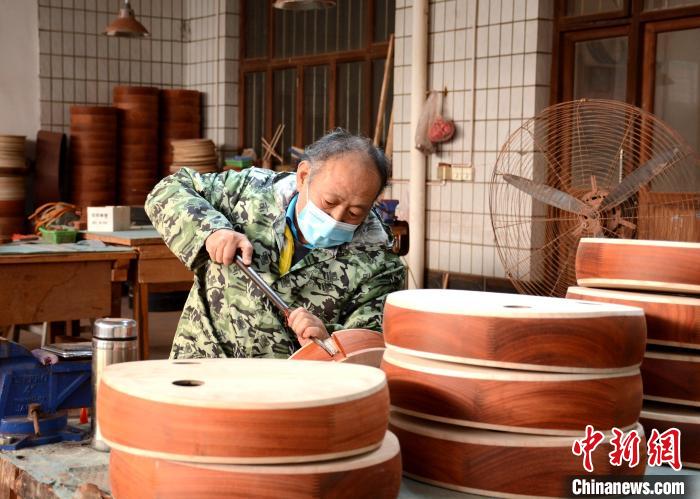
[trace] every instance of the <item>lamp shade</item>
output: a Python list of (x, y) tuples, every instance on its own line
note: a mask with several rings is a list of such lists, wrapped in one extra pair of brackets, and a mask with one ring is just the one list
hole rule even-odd
[(330, 8), (336, 6), (336, 0), (274, 0), (273, 5), (275, 8), (283, 10), (312, 10)]
[(136, 20), (133, 9), (132, 9), (128, 0), (125, 0), (123, 7), (120, 9), (119, 16), (106, 27), (103, 33), (108, 36), (131, 37), (147, 37), (151, 35), (142, 24)]

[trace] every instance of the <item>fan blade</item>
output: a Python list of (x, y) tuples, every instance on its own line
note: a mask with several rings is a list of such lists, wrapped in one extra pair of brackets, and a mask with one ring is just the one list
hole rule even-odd
[(615, 187), (609, 193), (598, 208), (600, 212), (614, 208), (626, 200), (672, 164), (672, 159), (680, 152), (676, 147), (672, 150), (667, 150), (658, 154), (628, 175)]
[(510, 174), (502, 174), (504, 180), (518, 189), (530, 195), (534, 198), (551, 206), (576, 214), (584, 216), (592, 213), (592, 208), (587, 205), (582, 201), (568, 194), (550, 186), (543, 184), (534, 182), (526, 178)]

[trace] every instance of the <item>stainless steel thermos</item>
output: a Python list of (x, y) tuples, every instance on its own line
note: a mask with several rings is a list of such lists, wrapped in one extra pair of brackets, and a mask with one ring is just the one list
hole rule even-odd
[(97, 421), (97, 406), (96, 401), (99, 396), (98, 391), (99, 382), (103, 369), (112, 364), (138, 360), (137, 322), (131, 319), (115, 318), (103, 318), (95, 321), (93, 331), (92, 348), (93, 346), (92, 365), (93, 399), (92, 414), (92, 428), (93, 432), (92, 447), (101, 451), (109, 451), (108, 445), (103, 441)]

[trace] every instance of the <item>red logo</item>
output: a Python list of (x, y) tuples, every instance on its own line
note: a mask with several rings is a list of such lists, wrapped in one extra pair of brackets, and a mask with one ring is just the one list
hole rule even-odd
[[(676, 428), (671, 428), (661, 433), (656, 429), (652, 429), (647, 442), (647, 462), (649, 466), (660, 466), (668, 463), (676, 472), (682, 468), (680, 455), (681, 431)], [(641, 441), (641, 437), (635, 429), (627, 433), (617, 428), (613, 428), (610, 444), (614, 449), (608, 454), (610, 464), (614, 466), (620, 466), (626, 461), (630, 467), (638, 466), (640, 459), (639, 449)], [(574, 455), (583, 457), (583, 468), (590, 473), (594, 471), (592, 455), (596, 448), (604, 441), (605, 437), (603, 432), (595, 430), (592, 425), (587, 425), (584, 437), (573, 442), (571, 451)]]
[(671, 428), (660, 434), (657, 429), (652, 429), (647, 445), (648, 453), (648, 462), (650, 466), (660, 466), (663, 464), (669, 464), (676, 472), (682, 468), (682, 464), (680, 458), (680, 445), (681, 433), (679, 429), (675, 428)]
[(632, 430), (627, 434), (616, 428), (612, 428), (613, 436), (611, 444), (614, 450), (609, 453), (610, 463), (615, 466), (621, 466), (622, 462), (628, 462), (630, 467), (636, 467), (639, 463), (639, 446), (641, 438), (636, 430)]
[(586, 471), (591, 472), (594, 470), (592, 462), (592, 454), (596, 447), (604, 440), (604, 435), (602, 432), (594, 430), (593, 425), (587, 425), (584, 438), (579, 440), (575, 440), (572, 445), (572, 451), (574, 455), (579, 456), (583, 455), (583, 466)]

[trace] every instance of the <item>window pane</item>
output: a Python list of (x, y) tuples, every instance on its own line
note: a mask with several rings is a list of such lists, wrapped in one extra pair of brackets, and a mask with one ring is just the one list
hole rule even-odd
[(568, 0), (566, 8), (566, 16), (577, 16), (598, 14), (602, 13), (619, 11), (623, 9), (624, 0)]
[(328, 90), (328, 76), (329, 70), (328, 66), (309, 67), (304, 69), (304, 122), (303, 141), (305, 146), (310, 144), (322, 136), (327, 129), (329, 101)]
[(700, 4), (700, 0), (644, 0), (644, 10), (657, 10), (675, 8)]
[(618, 37), (580, 42), (575, 44), (574, 91), (574, 99), (587, 98), (596, 98), (626, 100), (626, 84), (628, 52), (628, 42), (627, 37)]
[(248, 73), (244, 75), (245, 113), (245, 146), (254, 148), (259, 157), (261, 155), (261, 148), (260, 141), (263, 131), (263, 125), (265, 113), (265, 72), (257, 72), (255, 73)]
[(367, 99), (364, 94), (363, 75), (364, 66), (363, 62), (353, 62), (349, 63), (338, 64), (337, 69), (336, 117), (336, 126), (342, 127), (353, 133), (367, 133), (362, 128), (362, 110), (366, 104)]
[(378, 42), (387, 41), (390, 34), (394, 32), (395, 6), (395, 0), (375, 0), (374, 5), (374, 24), (373, 41)]
[(248, 58), (267, 56), (268, 11), (269, 7), (268, 2), (256, 1), (247, 1), (245, 4), (245, 17), (246, 23), (245, 38), (245, 56)]
[[(370, 135), (373, 137), (376, 125), (376, 118), (381, 96), (381, 89), (384, 71), (385, 59), (376, 59), (372, 61), (372, 107)], [(380, 144), (386, 144), (386, 135), (388, 130), (391, 113), (393, 98), (393, 71), (390, 71), (388, 76), (386, 101), (382, 128), (380, 138)]]
[[(618, 37), (580, 42), (575, 45), (574, 90), (574, 99), (589, 98), (609, 99), (626, 101), (627, 37)], [(572, 174), (571, 183), (572, 188), (588, 191), (591, 187), (591, 175), (595, 175), (600, 188), (609, 189), (619, 181), (619, 177), (605, 160), (609, 151), (595, 148), (598, 129), (593, 128), (585, 130), (577, 130), (578, 134), (572, 148), (571, 170)], [(610, 143), (621, 144), (627, 124), (622, 120), (608, 130)], [(590, 116), (577, 116), (575, 123), (579, 120), (594, 119)], [(580, 154), (581, 149), (588, 153)]]
[(279, 124), (284, 124), (285, 128), (282, 136), (276, 148), (277, 153), (281, 152), (287, 162), (290, 156), (288, 150), (293, 144), (295, 133), (295, 117), (297, 77), (296, 69), (290, 69), (278, 70), (273, 73), (273, 121), (272, 126), (273, 134)]
[[(661, 33), (657, 35), (654, 113), (682, 135), (696, 151), (700, 148), (700, 54), (700, 29), (685, 30)], [(690, 191), (700, 191), (700, 175), (683, 168), (672, 168), (664, 186), (659, 182), (653, 182), (653, 189), (673, 192)], [(697, 168), (689, 163), (688, 167)]]
[[(275, 41), (275, 57), (280, 58), (309, 55), (362, 48), (364, 44), (365, 25), (364, 20), (368, 0), (338, 0), (335, 7), (326, 9), (306, 11), (295, 11), (274, 9)], [(393, 32), (393, 16), (391, 26)]]

